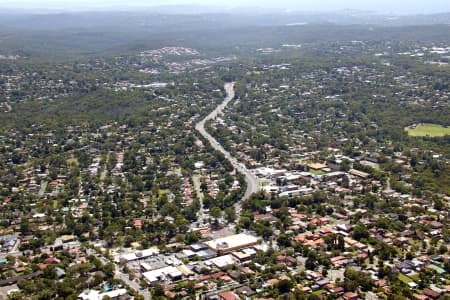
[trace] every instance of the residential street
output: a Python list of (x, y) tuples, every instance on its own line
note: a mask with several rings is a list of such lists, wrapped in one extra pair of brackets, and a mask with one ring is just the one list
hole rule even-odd
[[(230, 162), (236, 170), (244, 175), (247, 185), (246, 191), (242, 200), (249, 198), (251, 194), (259, 191), (259, 185), (258, 178), (248, 169), (235, 158), (226, 150), (219, 144), (217, 140), (208, 133), (205, 129), (205, 123), (215, 118), (219, 115), (223, 113), (223, 110), (234, 97), (235, 96), (234, 87), (234, 83), (226, 83), (224, 87), (227, 94), (224, 100), (218, 107), (202, 120), (196, 124), (196, 130), (205, 138), (209, 141), (213, 148), (223, 153), (224, 155)], [(241, 210), (239, 201), (235, 206), (236, 213), (239, 215)]]

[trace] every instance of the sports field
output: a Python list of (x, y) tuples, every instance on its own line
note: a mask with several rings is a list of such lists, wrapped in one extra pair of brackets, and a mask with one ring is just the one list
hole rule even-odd
[(450, 135), (450, 127), (444, 127), (440, 125), (430, 124), (420, 124), (415, 128), (407, 128), (406, 130), (410, 136), (417, 137), (427, 137), (425, 136), (434, 137), (442, 137), (446, 135)]

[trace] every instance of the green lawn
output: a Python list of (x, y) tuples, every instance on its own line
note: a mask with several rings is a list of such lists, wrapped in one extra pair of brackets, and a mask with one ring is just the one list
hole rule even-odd
[(419, 124), (416, 128), (412, 129), (413, 128), (407, 128), (406, 130), (410, 136), (417, 137), (427, 137), (425, 136), (434, 137), (442, 137), (446, 135), (450, 135), (450, 127), (444, 127), (440, 125), (430, 124)]
[(408, 284), (409, 283), (414, 281), (410, 278), (403, 274), (399, 273), (398, 278), (401, 281), (406, 284)]
[(159, 196), (162, 196), (171, 192), (169, 189), (163, 189), (159, 190)]
[(325, 172), (321, 170), (317, 170), (311, 169), (308, 171), (312, 174), (317, 175), (321, 175), (325, 174)]
[(319, 296), (322, 295), (324, 292), (324, 290), (318, 290), (312, 293)]
[(78, 159), (76, 158), (71, 158), (67, 160), (67, 164), (70, 165), (78, 165)]
[(419, 282), (420, 279), (419, 274), (413, 274), (415, 275), (411, 275), (410, 278), (415, 282)]

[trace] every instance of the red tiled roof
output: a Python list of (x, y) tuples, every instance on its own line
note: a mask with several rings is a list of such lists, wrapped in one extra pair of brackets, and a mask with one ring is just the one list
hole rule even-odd
[(220, 294), (219, 293), (220, 298), (224, 300), (236, 300), (237, 298), (235, 294), (231, 292), (224, 292)]

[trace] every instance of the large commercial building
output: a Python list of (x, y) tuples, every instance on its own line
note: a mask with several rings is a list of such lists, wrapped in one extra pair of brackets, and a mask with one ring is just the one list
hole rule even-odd
[(253, 246), (258, 244), (258, 239), (253, 236), (245, 234), (237, 234), (212, 240), (205, 243), (208, 247), (210, 249), (217, 252), (219, 254), (229, 253), (244, 248)]

